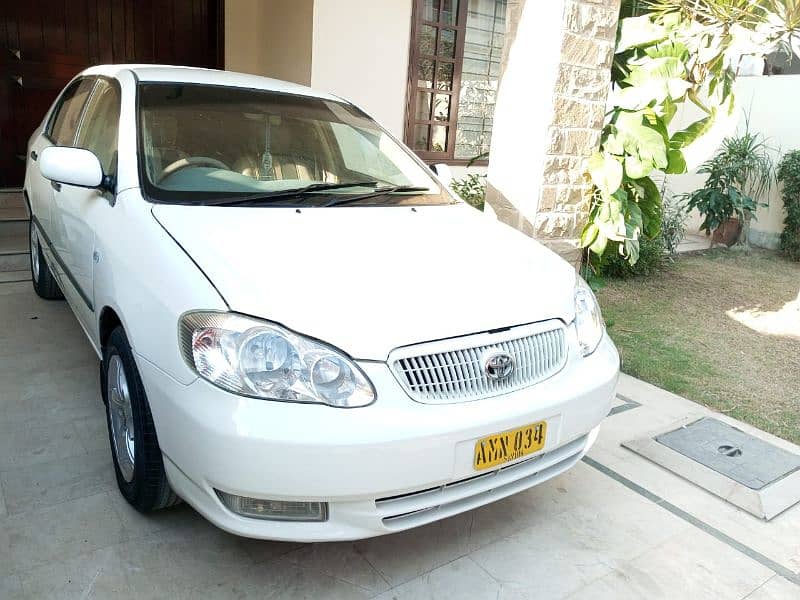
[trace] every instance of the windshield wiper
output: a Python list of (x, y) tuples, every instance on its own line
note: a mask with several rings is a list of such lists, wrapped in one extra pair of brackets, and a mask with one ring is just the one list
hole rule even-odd
[(353, 182), (331, 183), (318, 183), (312, 184), (302, 187), (248, 195), (211, 200), (203, 203), (205, 205), (212, 205), (231, 206), (271, 200), (271, 199), (297, 196), (309, 193), (353, 187), (374, 187), (378, 185), (379, 181), (351, 181)]
[(354, 196), (347, 196), (339, 198), (333, 198), (322, 206), (329, 207), (342, 205), (387, 194), (405, 192), (427, 192), (432, 191), (426, 187), (403, 185), (396, 186), (377, 188), (371, 192)]

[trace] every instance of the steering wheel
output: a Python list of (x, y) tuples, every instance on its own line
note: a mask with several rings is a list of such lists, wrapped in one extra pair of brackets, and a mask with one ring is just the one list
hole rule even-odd
[(199, 156), (189, 156), (175, 161), (166, 166), (159, 175), (156, 183), (161, 183), (164, 179), (178, 171), (185, 168), (189, 167), (208, 166), (206, 167), (220, 168), (226, 170), (231, 170), (230, 167), (215, 158)]

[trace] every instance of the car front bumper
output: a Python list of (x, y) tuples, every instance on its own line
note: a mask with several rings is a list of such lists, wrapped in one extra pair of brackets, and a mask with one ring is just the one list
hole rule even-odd
[[(614, 395), (619, 369), (619, 356), (607, 335), (589, 358), (572, 355), (560, 373), (537, 385), (516, 392), (482, 400), (442, 405), (421, 404), (409, 398), (384, 362), (359, 362), (377, 390), (377, 401), (368, 407), (350, 409), (260, 400), (232, 395), (199, 378), (185, 386), (139, 356), (138, 364), (151, 406), (168, 478), (179, 495), (214, 524), (234, 534), (256, 538), (299, 541), (325, 541), (359, 539), (404, 530), (475, 508), (538, 484), (572, 467), (591, 446)], [(547, 437), (542, 451), (487, 471), (473, 470), (473, 450), (479, 438), (546, 419)], [(328, 502), (328, 519), (323, 522), (292, 522), (255, 519), (237, 515), (224, 506), (214, 491), (262, 499)]]

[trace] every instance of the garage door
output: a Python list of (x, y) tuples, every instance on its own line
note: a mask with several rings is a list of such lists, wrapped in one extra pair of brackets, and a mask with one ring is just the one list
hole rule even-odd
[(58, 93), (75, 74), (90, 65), (108, 63), (158, 63), (223, 68), (223, 0), (3, 0), (0, 4), (0, 146), (0, 188), (21, 187), (24, 175), (24, 163), (28, 138)]

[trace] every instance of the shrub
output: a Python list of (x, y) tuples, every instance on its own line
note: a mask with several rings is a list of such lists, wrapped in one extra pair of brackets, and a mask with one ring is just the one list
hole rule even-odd
[(794, 150), (784, 155), (779, 162), (777, 173), (777, 178), (783, 185), (782, 197), (786, 212), (786, 218), (784, 222), (784, 229), (781, 236), (781, 250), (793, 260), (800, 261), (800, 150)]
[(632, 266), (627, 258), (618, 253), (606, 252), (594, 267), (601, 277), (616, 278), (626, 278), (638, 276), (649, 276), (661, 270), (666, 260), (664, 241), (660, 235), (652, 239), (640, 238), (639, 260)]
[(661, 237), (665, 251), (671, 256), (677, 255), (677, 250), (680, 243), (684, 237), (688, 215), (684, 206), (680, 198), (674, 197), (668, 197), (664, 194), (664, 203), (662, 208)]
[(466, 202), (479, 210), (483, 210), (484, 206), (486, 189), (486, 176), (472, 173), (467, 175), (465, 178), (453, 180), (450, 187)]

